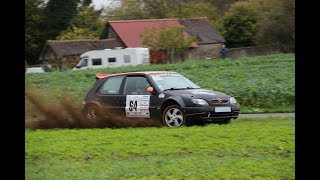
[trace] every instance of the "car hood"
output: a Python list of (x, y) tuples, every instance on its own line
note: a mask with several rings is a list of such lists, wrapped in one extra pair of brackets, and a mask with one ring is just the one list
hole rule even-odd
[(228, 99), (230, 96), (224, 93), (219, 92), (205, 89), (182, 89), (180, 90), (168, 90), (164, 92), (165, 94), (169, 96), (178, 95), (184, 97), (193, 98), (210, 99), (215, 99), (219, 98), (224, 99)]

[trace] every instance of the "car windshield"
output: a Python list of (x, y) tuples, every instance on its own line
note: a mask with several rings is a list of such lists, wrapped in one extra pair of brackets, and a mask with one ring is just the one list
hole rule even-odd
[(191, 81), (185, 77), (177, 73), (164, 73), (162, 74), (152, 74), (150, 75), (160, 91), (169, 90), (186, 89), (190, 89), (201, 88), (195, 84)]

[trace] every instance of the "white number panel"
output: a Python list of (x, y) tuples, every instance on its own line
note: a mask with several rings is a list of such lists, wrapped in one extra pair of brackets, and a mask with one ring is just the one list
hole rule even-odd
[(126, 117), (150, 117), (149, 109), (150, 101), (150, 95), (127, 95), (126, 98), (126, 108), (125, 106)]

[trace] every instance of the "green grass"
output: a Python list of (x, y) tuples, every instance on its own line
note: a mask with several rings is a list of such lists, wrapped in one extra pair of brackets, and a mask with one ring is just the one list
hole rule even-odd
[(250, 57), (233, 59), (228, 58), (224, 60), (193, 60), (171, 64), (158, 64), (120, 67), (118, 68), (109, 68), (90, 70), (71, 71), (61, 72), (44, 73), (26, 74), (26, 85), (35, 87), (40, 93), (45, 95), (47, 101), (54, 101), (58, 99), (57, 97), (66, 95), (71, 96), (76, 100), (78, 104), (82, 102), (85, 94), (95, 82), (95, 73), (115, 73), (133, 71), (141, 71), (162, 70), (175, 71), (185, 76), (201, 87), (226, 93), (235, 97), (241, 106), (241, 113), (264, 112), (295, 112), (295, 54), (272, 54), (274, 55)]
[(295, 149), (294, 145), (295, 129), (295, 122), (293, 117), (244, 118), (241, 117), (226, 125), (211, 124), (206, 126), (196, 126), (175, 128), (153, 127), (144, 128), (94, 129), (78, 129), (26, 130), (26, 140), (25, 161), (26, 179), (150, 179), (295, 179)]

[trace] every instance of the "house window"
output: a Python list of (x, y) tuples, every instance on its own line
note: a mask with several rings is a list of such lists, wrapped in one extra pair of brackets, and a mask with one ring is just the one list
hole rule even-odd
[(124, 63), (130, 63), (131, 62), (130, 55), (124, 55)]
[(116, 58), (114, 57), (110, 57), (112, 58), (108, 58), (108, 62), (116, 62)]
[(92, 65), (102, 65), (102, 61), (101, 58), (95, 58), (97, 59), (92, 59)]

